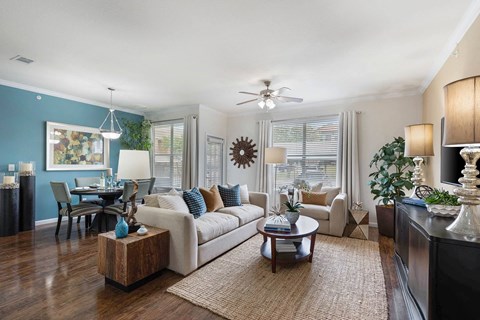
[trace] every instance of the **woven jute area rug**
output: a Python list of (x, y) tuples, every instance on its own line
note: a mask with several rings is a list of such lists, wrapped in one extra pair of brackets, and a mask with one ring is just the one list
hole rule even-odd
[(260, 247), (264, 238), (258, 235), (249, 240), (191, 274), (171, 287), (167, 291), (229, 319), (387, 319), (388, 315), (385, 286), (377, 242), (317, 235), (313, 263), (301, 262), (288, 266), (278, 266), (275, 275), (271, 271), (271, 263), (260, 255)]

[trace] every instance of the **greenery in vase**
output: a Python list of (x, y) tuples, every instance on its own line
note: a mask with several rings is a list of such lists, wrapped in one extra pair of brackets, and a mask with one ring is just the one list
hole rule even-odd
[(151, 128), (151, 122), (148, 120), (144, 120), (140, 122), (130, 120), (126, 119), (122, 119), (124, 133), (121, 136), (120, 140), (122, 148), (133, 150), (145, 150), (149, 151), (152, 145), (150, 136)]
[(373, 178), (369, 182), (371, 192), (374, 196), (374, 200), (379, 199), (377, 203), (385, 205), (391, 205), (394, 199), (405, 195), (404, 189), (411, 190), (414, 186), (411, 179), (413, 173), (410, 169), (414, 164), (412, 158), (404, 156), (405, 140), (401, 137), (396, 137), (393, 141), (382, 146), (374, 156), (370, 164), (371, 169), (374, 166), (376, 170), (368, 176)]
[(301, 208), (304, 208), (301, 203), (297, 201), (298, 202), (293, 203), (293, 201), (286, 201), (283, 203), (287, 208), (286, 212), (287, 211), (292, 212), (299, 212), (300, 207)]
[(458, 201), (458, 197), (455, 195), (450, 194), (448, 191), (441, 189), (434, 188), (434, 189), (430, 195), (424, 199), (424, 200), (426, 204), (435, 205), (442, 205), (459, 206), (460, 204)]

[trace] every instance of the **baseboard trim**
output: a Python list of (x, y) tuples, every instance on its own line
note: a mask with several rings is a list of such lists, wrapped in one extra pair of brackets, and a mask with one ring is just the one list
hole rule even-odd
[(52, 223), (56, 223), (58, 219), (56, 218), (50, 218), (52, 219), (47, 219), (35, 221), (35, 225), (38, 226)]
[(375, 222), (370, 222), (369, 225), (371, 227), (378, 228), (378, 224)]

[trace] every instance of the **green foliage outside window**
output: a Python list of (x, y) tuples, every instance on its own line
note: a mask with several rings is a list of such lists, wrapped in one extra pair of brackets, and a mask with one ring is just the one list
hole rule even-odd
[(122, 119), (123, 127), (123, 133), (121, 136), (120, 140), (122, 148), (133, 150), (145, 150), (149, 151), (151, 148), (151, 129), (152, 123), (148, 120), (144, 120), (140, 122), (130, 120), (126, 119)]

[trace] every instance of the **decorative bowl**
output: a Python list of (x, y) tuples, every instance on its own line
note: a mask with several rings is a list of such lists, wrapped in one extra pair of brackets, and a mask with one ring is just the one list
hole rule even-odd
[(434, 216), (447, 217), (454, 217), (458, 216), (459, 212), (460, 212), (461, 206), (441, 205), (433, 205), (427, 204), (427, 211), (434, 215)]

